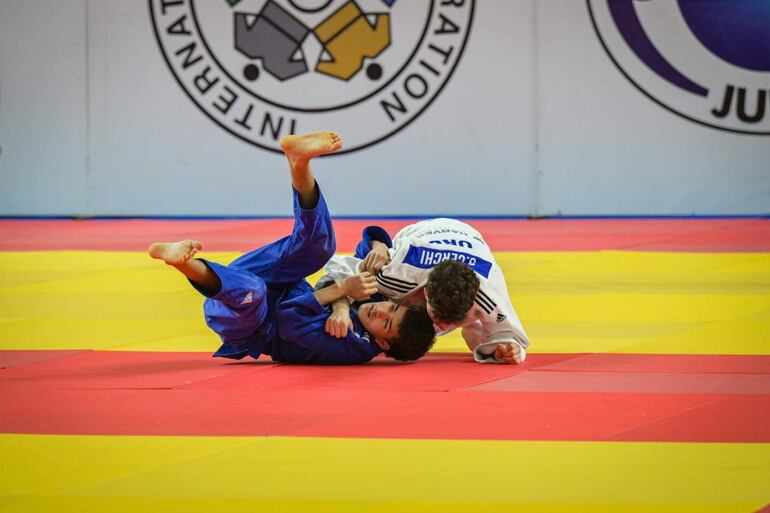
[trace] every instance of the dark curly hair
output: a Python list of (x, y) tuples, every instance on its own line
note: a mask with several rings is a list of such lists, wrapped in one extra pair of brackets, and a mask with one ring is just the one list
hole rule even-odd
[(463, 263), (455, 260), (444, 260), (432, 268), (428, 276), (427, 289), (430, 304), (434, 318), (437, 322), (453, 324), (464, 320), (468, 312), (472, 307), (479, 288), (479, 279), (471, 269)]
[(433, 323), (424, 307), (409, 307), (406, 312), (401, 322), (397, 336), (387, 340), (390, 346), (389, 350), (384, 351), (385, 355), (400, 361), (412, 361), (421, 358), (434, 345), (436, 334)]

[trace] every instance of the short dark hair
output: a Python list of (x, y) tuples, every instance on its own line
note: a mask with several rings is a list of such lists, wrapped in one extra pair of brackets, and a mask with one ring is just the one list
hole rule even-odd
[(473, 270), (463, 263), (456, 260), (444, 260), (432, 268), (428, 276), (427, 289), (430, 304), (434, 318), (437, 322), (454, 324), (464, 320), (468, 312), (472, 307), (480, 286), (478, 278)]
[(385, 355), (400, 361), (412, 361), (421, 358), (435, 344), (436, 332), (433, 323), (425, 307), (409, 307), (402, 319), (397, 336), (387, 340), (391, 348), (384, 351)]

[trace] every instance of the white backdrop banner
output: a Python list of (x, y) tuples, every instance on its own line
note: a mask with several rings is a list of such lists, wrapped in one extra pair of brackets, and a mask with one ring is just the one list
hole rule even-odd
[(0, 0), (0, 215), (251, 216), (288, 214), (286, 166), (277, 144), (284, 134), (326, 129), (338, 131), (346, 141), (343, 153), (316, 161), (314, 168), (335, 215), (470, 216), (768, 214), (770, 203), (770, 3), (749, 0), (703, 3), (696, 0), (239, 0), (27, 0)]

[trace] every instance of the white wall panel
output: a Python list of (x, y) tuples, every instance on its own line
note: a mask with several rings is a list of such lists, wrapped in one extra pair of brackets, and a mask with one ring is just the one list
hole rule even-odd
[(665, 110), (640, 93), (616, 68), (601, 47), (592, 27), (584, 2), (555, 0), (538, 3), (539, 27), (538, 43), (540, 122), (540, 214), (590, 215), (613, 214), (626, 215), (755, 214), (770, 212), (770, 137), (730, 133), (699, 125)]
[[(93, 155), (92, 201), (95, 215), (266, 215), (288, 214), (286, 165), (282, 157), (240, 141), (212, 122), (187, 98), (164, 63), (152, 33), (147, 5), (112, 0), (91, 3), (91, 96)], [(530, 199), (527, 193), (532, 147), (529, 65), (532, 41), (528, 3), (479, 4), (469, 43), (456, 72), (443, 91), (422, 116), (390, 139), (365, 150), (318, 161), (315, 168), (336, 215), (410, 215), (438, 213), (503, 215), (528, 213)], [(512, 65), (524, 62), (525, 70)], [(312, 126), (317, 129), (338, 127)]]
[[(613, 65), (593, 30), (585, 2), (576, 0), (476, 0), (475, 17), (465, 52), (451, 79), (426, 111), (394, 136), (366, 149), (317, 161), (314, 168), (335, 215), (513, 215), (760, 214), (770, 212), (770, 136), (736, 134), (699, 125), (665, 110), (640, 93)], [(282, 156), (237, 139), (202, 113), (181, 88), (164, 61), (153, 31), (149, 1), (98, 0), (0, 0), (0, 215), (288, 215), (288, 174)], [(365, 118), (345, 121), (349, 141), (372, 128)], [(232, 38), (227, 23), (209, 37)], [(264, 0), (243, 0), (244, 11), (262, 4)], [(299, 129), (339, 129), (305, 122)], [(382, 0), (358, 0), (371, 9)]]
[(0, 0), (0, 215), (69, 215), (89, 213), (86, 184), (88, 179), (87, 154), (87, 98), (85, 0), (32, 0), (28, 1)]

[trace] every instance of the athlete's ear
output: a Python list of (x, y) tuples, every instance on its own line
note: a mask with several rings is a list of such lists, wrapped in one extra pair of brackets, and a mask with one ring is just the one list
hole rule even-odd
[(423, 287), (423, 291), (426, 301), (430, 301), (429, 300), (428, 290), (427, 287)]
[(390, 349), (390, 345), (386, 340), (378, 338), (375, 338), (375, 341), (378, 345), (383, 351), (386, 351)]

